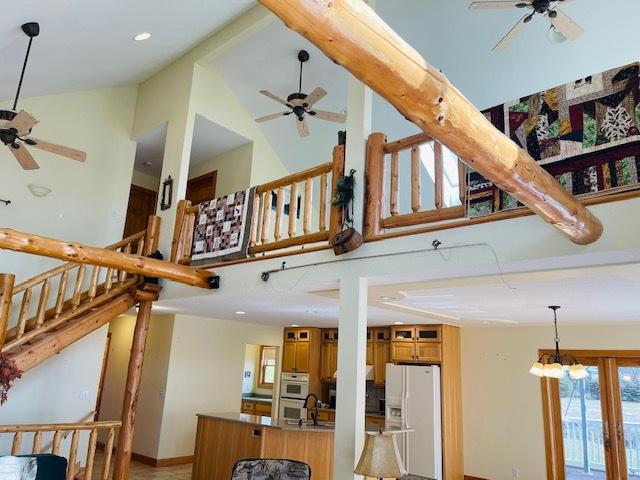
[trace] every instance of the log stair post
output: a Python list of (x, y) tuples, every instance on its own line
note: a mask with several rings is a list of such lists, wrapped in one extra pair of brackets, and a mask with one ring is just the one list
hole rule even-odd
[(13, 289), (15, 280), (15, 276), (12, 274), (0, 274), (0, 347), (3, 345), (6, 337), (12, 300)]

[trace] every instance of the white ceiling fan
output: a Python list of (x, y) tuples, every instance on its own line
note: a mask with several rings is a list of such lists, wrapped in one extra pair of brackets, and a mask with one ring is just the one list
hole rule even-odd
[(533, 18), (537, 13), (546, 16), (550, 23), (549, 39), (555, 42), (560, 42), (566, 39), (574, 41), (584, 33), (584, 29), (557, 7), (561, 4), (569, 3), (574, 0), (530, 0), (508, 1), (480, 1), (475, 1), (470, 4), (469, 9), (475, 10), (488, 9), (502, 9), (517, 8), (530, 10), (498, 43), (492, 50), (495, 52), (504, 50), (508, 45), (524, 28)]
[(320, 119), (340, 123), (346, 122), (346, 115), (342, 113), (337, 113), (324, 111), (312, 108), (315, 104), (328, 94), (324, 89), (317, 87), (309, 94), (302, 93), (302, 74), (303, 64), (309, 60), (309, 53), (302, 49), (298, 54), (298, 59), (300, 63), (299, 90), (289, 95), (286, 100), (279, 97), (266, 90), (261, 90), (260, 93), (289, 108), (290, 110), (261, 117), (254, 121), (261, 123), (292, 114), (296, 115), (296, 123), (298, 131), (300, 137), (304, 137), (310, 134), (306, 118), (307, 115)]

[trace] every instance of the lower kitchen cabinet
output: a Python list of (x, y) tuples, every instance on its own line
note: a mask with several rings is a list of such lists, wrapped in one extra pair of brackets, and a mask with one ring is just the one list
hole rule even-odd
[(267, 402), (263, 402), (246, 400), (242, 400), (241, 407), (241, 413), (256, 415), (267, 416), (271, 416), (272, 408), (271, 403)]
[(337, 350), (338, 346), (337, 342), (330, 341), (321, 343), (320, 375), (320, 381), (335, 382), (333, 375), (337, 368)]

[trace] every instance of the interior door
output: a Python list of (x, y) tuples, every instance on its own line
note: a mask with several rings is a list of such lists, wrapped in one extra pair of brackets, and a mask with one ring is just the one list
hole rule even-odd
[(154, 215), (156, 211), (156, 192), (135, 185), (131, 185), (130, 193), (123, 236), (125, 238), (129, 236), (140, 232), (146, 229), (149, 216)]
[(204, 175), (188, 180), (186, 193), (185, 195), (185, 199), (191, 201), (193, 206), (215, 198), (217, 175), (217, 170)]

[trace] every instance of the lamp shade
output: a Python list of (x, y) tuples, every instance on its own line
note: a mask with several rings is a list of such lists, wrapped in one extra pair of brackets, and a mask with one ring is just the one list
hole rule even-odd
[(560, 363), (553, 363), (551, 364), (545, 364), (543, 371), (543, 375), (546, 377), (560, 379), (564, 376), (564, 372)]
[(544, 376), (543, 372), (544, 366), (541, 362), (538, 361), (534, 362), (534, 363), (529, 371), (531, 374), (539, 377), (543, 377)]
[(405, 476), (407, 472), (400, 457), (394, 434), (390, 432), (382, 432), (378, 433), (367, 433), (363, 451), (354, 473), (371, 477), (380, 478), (395, 478)]
[(567, 37), (559, 31), (552, 25), (549, 30), (547, 34), (548, 39), (553, 43), (562, 43), (566, 41)]
[(578, 363), (578, 364), (571, 365), (569, 368), (569, 374), (571, 379), (578, 380), (583, 379), (588, 377), (589, 375), (588, 371), (586, 369), (583, 365)]

